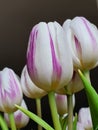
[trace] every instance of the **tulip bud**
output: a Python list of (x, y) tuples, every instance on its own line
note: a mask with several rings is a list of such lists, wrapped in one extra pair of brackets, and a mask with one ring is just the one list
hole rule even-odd
[(88, 70), (93, 68), (97, 65), (98, 61), (98, 30), (96, 26), (88, 21), (88, 20), (83, 17), (75, 17), (74, 19), (70, 20), (66, 20), (63, 25), (63, 27), (67, 36), (65, 34), (65, 37), (67, 37), (67, 41), (70, 46), (73, 58), (74, 63), (74, 67), (77, 69), (78, 68), (84, 70)]
[(16, 74), (15, 75), (14, 71), (8, 68), (4, 68), (1, 72), (0, 70), (0, 111), (10, 113), (8, 112), (12, 112), (16, 110), (15, 104), (16, 104), (20, 105), (22, 100), (23, 95), (22, 93), (21, 86)]
[(27, 52), (27, 68), (30, 76), (33, 82), (39, 87), (47, 91), (52, 91), (62, 87), (68, 83), (71, 79), (73, 71), (73, 67), (71, 53), (70, 54), (69, 44), (66, 44), (65, 33), (62, 27), (56, 22), (50, 22), (47, 24), (44, 22), (40, 22), (40, 23), (33, 27), (33, 28), (30, 35), (29, 40)]
[(90, 110), (89, 108), (81, 108), (79, 111), (78, 117), (78, 121), (83, 125), (85, 129), (92, 129), (92, 121), (91, 117)]
[[(26, 126), (27, 125), (29, 121), (29, 117), (24, 114), (24, 113), (19, 110), (18, 110), (14, 112), (14, 117), (15, 123), (17, 128), (21, 128)], [(4, 113), (4, 117), (6, 121), (8, 126), (11, 127), (10, 124), (9, 118), (7, 113)], [(26, 104), (24, 100), (22, 100), (21, 106), (26, 109), (27, 109), (27, 108)]]
[[(62, 116), (67, 113), (68, 113), (67, 102), (67, 96), (65, 95), (55, 94), (56, 103), (57, 107), (58, 114)], [(73, 94), (73, 108), (75, 105), (75, 96)]]
[(56, 91), (57, 93), (62, 94), (71, 94), (81, 91), (84, 87), (82, 82), (80, 78), (78, 73), (75, 71), (73, 72), (73, 76), (71, 80), (68, 84), (68, 85)]
[(40, 98), (45, 95), (47, 94), (46, 91), (43, 90), (39, 88), (34, 84), (30, 78), (27, 70), (27, 66), (26, 65), (23, 69), (21, 76), (21, 84), (24, 95), (30, 98)]

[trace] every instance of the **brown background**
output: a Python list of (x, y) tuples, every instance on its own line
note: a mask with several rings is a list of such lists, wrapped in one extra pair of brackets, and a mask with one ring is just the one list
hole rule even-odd
[[(25, 59), (28, 40), (29, 34), (31, 30), (34, 25), (41, 21), (49, 22), (50, 21), (58, 21), (61, 25), (68, 18), (72, 18), (78, 15), (79, 16), (83, 16), (98, 26), (98, 12), (96, 2), (95, 0), (7, 0), (0, 0), (0, 69), (2, 69), (7, 66), (13, 69), (19, 76), (21, 73), (22, 69), (26, 62), (26, 57)], [(77, 98), (75, 110), (78, 112), (79, 108), (85, 106), (87, 106), (87, 103), (84, 91), (82, 91), (76, 95), (76, 100)], [(48, 110), (48, 105), (47, 96), (44, 100), (43, 98), (42, 104), (47, 107), (43, 108), (43, 117), (47, 122), (51, 123), (51, 122), (49, 118), (50, 113)], [(92, 82), (93, 85), (96, 86), (96, 91), (97, 89), (98, 83), (97, 79), (98, 71), (97, 69), (94, 69), (91, 74)], [(31, 100), (29, 100), (25, 98), (28, 105), (29, 109), (35, 111), (35, 102)], [(28, 126), (24, 129), (29, 130), (33, 127), (36, 130), (36, 125), (33, 121), (32, 123), (31, 121)], [(32, 127), (31, 123), (34, 125)], [(31, 108), (29, 104), (31, 104)]]

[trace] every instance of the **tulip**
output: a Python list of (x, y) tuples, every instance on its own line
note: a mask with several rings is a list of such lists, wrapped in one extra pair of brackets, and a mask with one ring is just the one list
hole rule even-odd
[(74, 70), (73, 75), (71, 80), (68, 84), (68, 85), (58, 90), (56, 90), (57, 93), (62, 94), (71, 94), (81, 91), (84, 87), (82, 82), (80, 78), (78, 73), (75, 71)]
[(71, 54), (70, 51), (69, 46), (70, 45), (66, 44), (65, 33), (62, 27), (56, 22), (50, 22), (47, 24), (44, 22), (40, 22), (40, 23), (34, 26), (30, 34), (28, 45), (27, 54), (27, 68), (30, 76), (32, 80), (38, 87), (43, 89), (47, 91), (53, 91), (57, 89), (57, 88), (61, 88), (69, 82), (72, 76), (73, 71), (73, 67)]
[(69, 19), (64, 22), (63, 27), (67, 36), (65, 34), (65, 36), (67, 40), (67, 44), (70, 44), (70, 48), (72, 53), (73, 60), (75, 69), (80, 68), (78, 69), (84, 70), (88, 70), (94, 68), (98, 63), (98, 31), (97, 27), (86, 19), (87, 18), (81, 17), (75, 17), (75, 18), (71, 20)]
[(92, 129), (92, 121), (91, 117), (90, 110), (89, 108), (81, 108), (79, 111), (78, 117), (78, 121), (82, 124), (85, 129)]
[(25, 65), (22, 71), (21, 78), (21, 84), (24, 95), (30, 98), (40, 98), (45, 95), (47, 94), (46, 91), (43, 90), (37, 87), (32, 81), (29, 75), (27, 70), (27, 66)]
[[(68, 113), (67, 100), (67, 96), (65, 95), (55, 94), (56, 103), (57, 109), (59, 115), (62, 116), (67, 113)], [(73, 109), (75, 105), (75, 96), (73, 94)]]
[(16, 104), (20, 105), (23, 97), (21, 86), (19, 80), (17, 76), (13, 70), (9, 68), (5, 68), (1, 71), (0, 72), (0, 111), (9, 113), (15, 111), (16, 109), (15, 104)]
[[(27, 125), (29, 121), (29, 117), (19, 110), (18, 110), (14, 112), (14, 117), (15, 123), (17, 128), (21, 128), (26, 126)], [(10, 123), (9, 118), (7, 113), (4, 113), (4, 117), (6, 121), (8, 126), (10, 127)], [(24, 100), (22, 100), (21, 106), (26, 109), (27, 109), (27, 108), (26, 104)]]

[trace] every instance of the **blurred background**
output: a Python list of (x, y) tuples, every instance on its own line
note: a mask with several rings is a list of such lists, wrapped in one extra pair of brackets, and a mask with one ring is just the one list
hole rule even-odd
[[(19, 0), (13, 1), (15, 0), (0, 0), (0, 67), (1, 71), (4, 67), (9, 67), (11, 68), (20, 76), (22, 70), (26, 62), (26, 52), (28, 41), (29, 35), (31, 30), (34, 25), (41, 21), (49, 22), (50, 21), (56, 21), (60, 23), (62, 25), (65, 20), (70, 18), (71, 19), (75, 17), (76, 16), (83, 16), (98, 26), (98, 14), (97, 5), (95, 0), (67, 0)], [(75, 111), (78, 111), (82, 107), (88, 106), (88, 105), (84, 90), (82, 90), (82, 91), (76, 94), (76, 104)], [(47, 97), (46, 97), (42, 100), (42, 104), (44, 104), (44, 107), (42, 107), (43, 113), (43, 117), (46, 121), (52, 125), (50, 117), (50, 113), (48, 103)], [(97, 88), (98, 84), (97, 76), (98, 74), (98, 69), (96, 68), (91, 71), (91, 77), (92, 83), (96, 90), (97, 92), (98, 90)], [(36, 112), (35, 100), (27, 99), (25, 96), (25, 100), (28, 106), (29, 110)], [(36, 130), (36, 123), (32, 121), (30, 121), (30, 122), (26, 128), (23, 129), (26, 130), (32, 130), (30, 129)]]

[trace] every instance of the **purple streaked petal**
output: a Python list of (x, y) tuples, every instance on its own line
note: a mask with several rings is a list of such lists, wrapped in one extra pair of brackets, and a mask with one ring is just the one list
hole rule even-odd
[(9, 72), (9, 78), (10, 92), (10, 96), (9, 94), (10, 98), (16, 98), (18, 94), (19, 97), (21, 93), (20, 89), (22, 89), (18, 87), (20, 87), (19, 81), (18, 83), (18, 79), (17, 78), (17, 82), (14, 75), (10, 70)]
[(76, 36), (74, 36), (75, 44), (76, 49), (78, 54), (78, 56), (81, 60), (82, 50), (80, 44)]
[(22, 118), (22, 113), (18, 111), (18, 113), (15, 117), (15, 120), (19, 122), (21, 122)]
[(37, 35), (38, 33), (37, 26), (35, 26), (31, 32), (30, 34), (29, 43), (27, 55), (27, 65), (29, 74), (33, 77), (35, 77), (36, 74), (37, 76), (37, 71), (35, 65), (35, 58), (36, 44)]
[(60, 80), (61, 76), (62, 70), (61, 66), (57, 60), (56, 56), (53, 42), (49, 29), (49, 26), (48, 28), (50, 40), (50, 44), (52, 57), (53, 69), (53, 77), (57, 76), (56, 77), (55, 81), (56, 80)]
[(74, 37), (76, 48), (78, 51), (80, 49), (80, 45), (78, 40), (75, 35)]
[(0, 92), (1, 90), (0, 97), (0, 110), (4, 112), (10, 112), (16, 110), (15, 106), (13, 105), (16, 104), (20, 104), (22, 99), (22, 92), (19, 80), (18, 81), (17, 75), (15, 75), (13, 71), (11, 69), (5, 68), (4, 70), (0, 72)]
[[(15, 79), (15, 76), (13, 75), (12, 71), (9, 70), (9, 72), (8, 72), (8, 84), (6, 84), (6, 86), (2, 86), (2, 83), (1, 83), (2, 82), (0, 77), (0, 85), (2, 87), (1, 89), (2, 89), (2, 93), (1, 93), (1, 96), (3, 100), (7, 99), (8, 96), (9, 98), (14, 100), (16, 97), (20, 97), (21, 95), (20, 94), (22, 94), (22, 91), (20, 91), (21, 90), (21, 88), (19, 88), (20, 87), (19, 82), (17, 83), (16, 79)], [(1, 75), (0, 76), (1, 76)], [(18, 79), (17, 79), (18, 80)], [(17, 96), (18, 95), (18, 96)]]
[(83, 17), (81, 17), (81, 19), (83, 22), (89, 34), (90, 38), (92, 41), (92, 43), (96, 43), (96, 40), (93, 34), (92, 33), (92, 32), (88, 24), (86, 19)]

